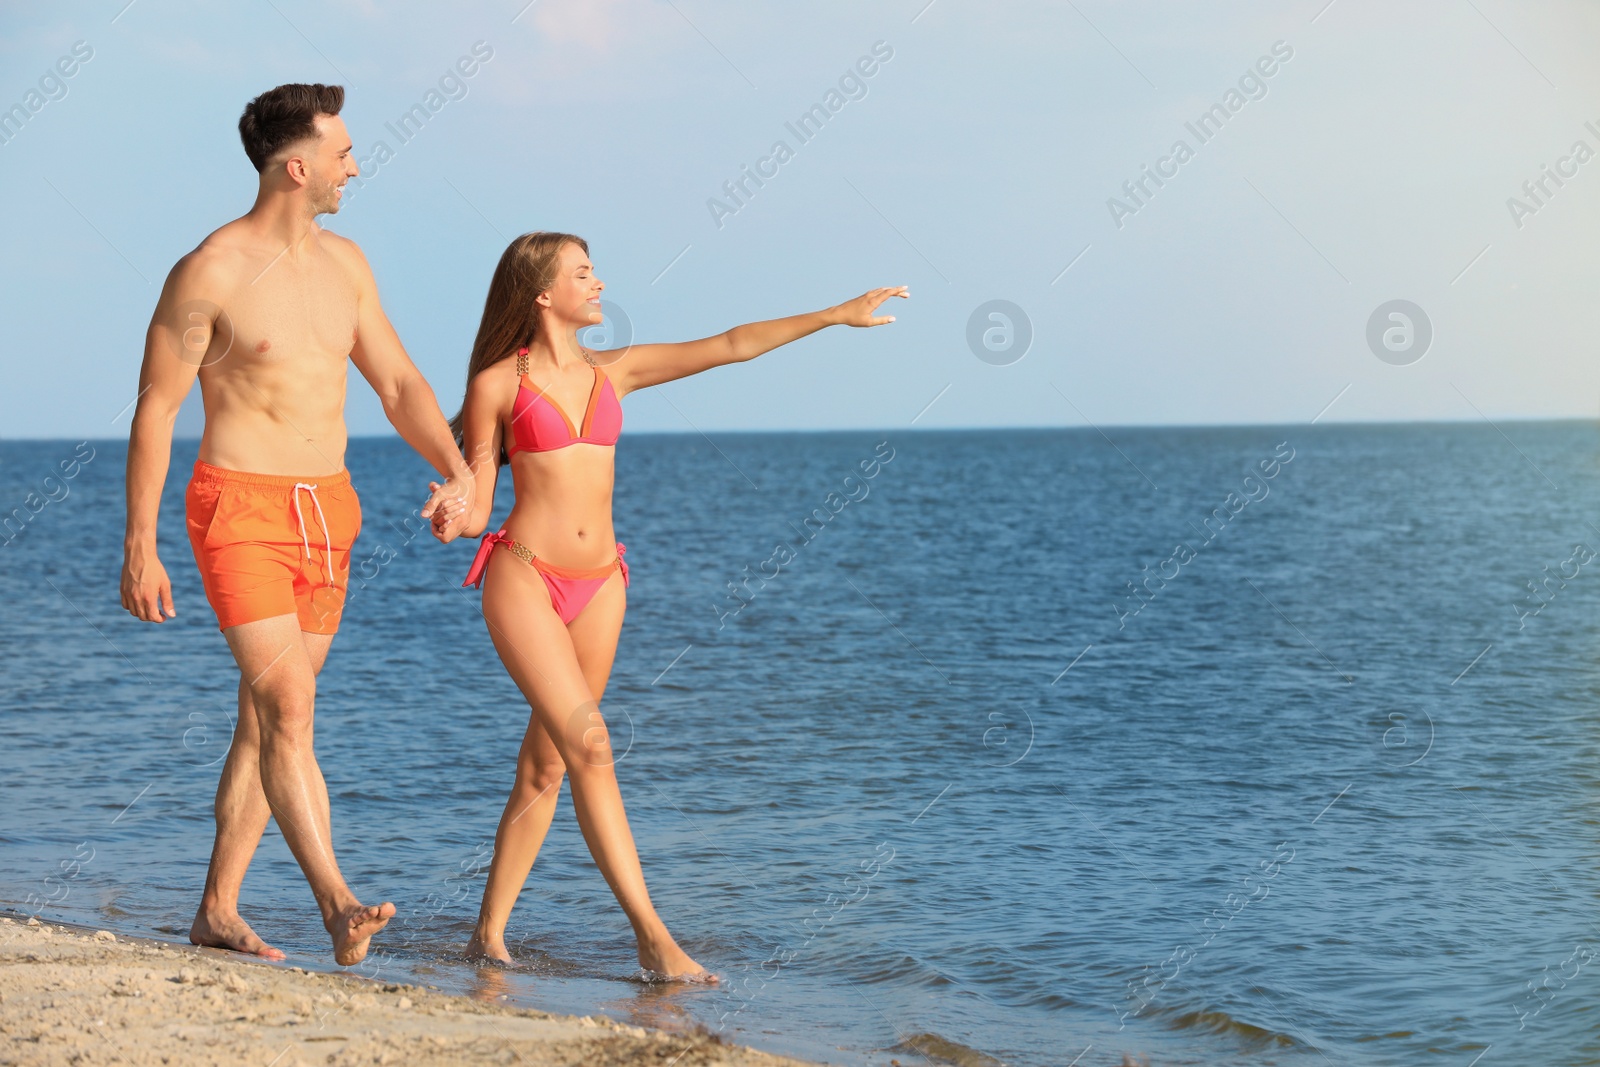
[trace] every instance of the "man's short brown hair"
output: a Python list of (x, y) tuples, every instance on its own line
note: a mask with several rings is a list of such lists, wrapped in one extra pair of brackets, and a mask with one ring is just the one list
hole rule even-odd
[(264, 171), (272, 157), (287, 145), (316, 135), (315, 118), (319, 115), (338, 115), (344, 99), (344, 87), (335, 85), (291, 83), (279, 86), (261, 94), (246, 105), (239, 121), (239, 132), (247, 155), (258, 172)]

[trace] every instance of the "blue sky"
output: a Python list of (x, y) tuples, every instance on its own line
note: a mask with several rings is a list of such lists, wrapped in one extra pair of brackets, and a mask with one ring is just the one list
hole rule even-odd
[[(641, 393), (626, 402), (630, 430), (1133, 425), (1596, 416), (1600, 197), (1600, 147), (1600, 8), (1571, 2), (1513, 5), (1500, 0), (1177, 4), (944, 0), (788, 5), (672, 0), (478, 0), (448, 5), (299, 0), (70, 2), (0, 7), (0, 108), (24, 107), (0, 146), (0, 193), (6, 204), (0, 425), (6, 438), (125, 436), (145, 326), (165, 272), (209, 231), (249, 208), (256, 180), (236, 137), (237, 115), (249, 97), (284, 81), (342, 82), (357, 153), (379, 164), (329, 226), (365, 247), (392, 321), (449, 412), (459, 403), (467, 354), (491, 268), (509, 237), (532, 228), (579, 232), (638, 340), (688, 340), (743, 322), (825, 307), (877, 285), (911, 285), (893, 326), (867, 331), (835, 327), (755, 361)], [(1420, 359), (1402, 321), (1379, 316), (1400, 349), (1381, 359), (1367, 339), (1373, 312), (1397, 299), (1422, 309), (1433, 337)], [(388, 433), (375, 397), (352, 373), (351, 432)], [(1021, 308), (1032, 343), (1004, 350), (1006, 321), (973, 315), (994, 299)], [(417, 104), (436, 108), (404, 143), (388, 127)], [(738, 203), (723, 191), (748, 168), (770, 175)], [(790, 127), (815, 104), (829, 117), (804, 141)], [(493, 52), (468, 78), (449, 74), (474, 46)], [(999, 353), (968, 343), (989, 328)], [(1213, 127), (1189, 129), (1215, 105)]]

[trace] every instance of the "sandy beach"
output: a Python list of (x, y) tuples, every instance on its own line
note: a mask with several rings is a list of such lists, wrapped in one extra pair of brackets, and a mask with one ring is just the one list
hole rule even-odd
[(590, 1065), (804, 1067), (799, 1061), (728, 1044), (711, 1034), (663, 1033), (592, 1016), (562, 1016), (442, 994), (425, 988), (260, 963), (233, 954), (38, 922), (0, 918), (0, 1064), (271, 1065), (403, 1064), (449, 1066), (471, 1064)]

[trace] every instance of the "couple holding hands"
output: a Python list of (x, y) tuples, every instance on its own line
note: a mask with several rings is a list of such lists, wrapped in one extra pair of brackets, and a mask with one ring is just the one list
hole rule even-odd
[(357, 244), (319, 227), (315, 216), (337, 212), (345, 182), (358, 173), (341, 111), (343, 87), (288, 83), (251, 100), (238, 124), (246, 152), (260, 176), (251, 211), (212, 233), (168, 274), (148, 331), (129, 446), (122, 604), (136, 618), (157, 623), (175, 616), (169, 580), (155, 550), (157, 518), (177, 411), (198, 377), (206, 422), (186, 500), (186, 524), (207, 597), (240, 670), (237, 723), (215, 799), (216, 836), (202, 899), (189, 935), (192, 942), (282, 959), (238, 914), (241, 882), (269, 818), (274, 818), (313, 891), (338, 964), (356, 964), (395, 911), (393, 903), (363, 904), (344, 881), (334, 857), (327, 789), (312, 748), (316, 682), (340, 620), (361, 510), (344, 464), (347, 360), (371, 383), (396, 431), (441, 475), (421, 512), (441, 542), (486, 531), (501, 467), (510, 469), (516, 500), (500, 529), (483, 537), (466, 582), (479, 585), (490, 639), (531, 708), (468, 956), (509, 963), (505, 925), (554, 816), (561, 780), (569, 776), (578, 823), (594, 859), (632, 924), (647, 978), (711, 978), (675, 941), (651, 904), (624, 809), (600, 708), (625, 611), (628, 569), (612, 529), (613, 451), (622, 426), (621, 398), (636, 390), (763, 354), (829, 325), (874, 326), (894, 320), (875, 311), (906, 287), (880, 288), (826, 310), (738, 326), (704, 340), (603, 351), (584, 349), (577, 334), (601, 321), (599, 281), (581, 237), (538, 231), (513, 239), (495, 268), (468, 364), (465, 401), (449, 423), (381, 308), (373, 273)]

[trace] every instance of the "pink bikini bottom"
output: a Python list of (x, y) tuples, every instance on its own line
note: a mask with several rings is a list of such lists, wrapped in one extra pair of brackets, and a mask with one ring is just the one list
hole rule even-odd
[(614, 570), (620, 569), (625, 587), (629, 584), (629, 568), (622, 558), (626, 546), (617, 542), (617, 559), (601, 568), (577, 569), (554, 566), (535, 556), (530, 549), (511, 538), (502, 530), (484, 535), (463, 586), (481, 586), (491, 551), (495, 544), (503, 544), (515, 555), (536, 569), (545, 582), (553, 606), (564, 624), (569, 624), (580, 614)]

